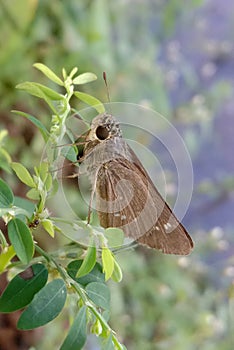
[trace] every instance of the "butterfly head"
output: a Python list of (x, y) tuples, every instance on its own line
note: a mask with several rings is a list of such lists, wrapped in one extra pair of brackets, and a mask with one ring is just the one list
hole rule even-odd
[(122, 133), (120, 129), (119, 124), (113, 116), (109, 114), (104, 113), (97, 116), (93, 119), (88, 137), (90, 141), (96, 141), (101, 142), (108, 139), (115, 137), (121, 137)]

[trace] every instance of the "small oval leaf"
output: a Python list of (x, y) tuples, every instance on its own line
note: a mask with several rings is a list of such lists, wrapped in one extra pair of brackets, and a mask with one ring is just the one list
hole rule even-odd
[(49, 170), (49, 163), (45, 161), (43, 161), (43, 163), (42, 161), (36, 170), (38, 173), (43, 182), (44, 182), (47, 177)]
[(74, 78), (73, 80), (73, 84), (77, 85), (84, 84), (90, 82), (91, 82), (97, 79), (97, 76), (95, 74), (88, 72), (81, 74)]
[(61, 86), (63, 86), (64, 85), (62, 80), (49, 68), (43, 64), (41, 63), (36, 63), (32, 65), (39, 70), (52, 81)]
[(115, 259), (114, 261), (114, 269), (111, 277), (113, 281), (118, 282), (120, 282), (122, 279), (122, 271), (119, 265)]
[(45, 187), (47, 191), (50, 191), (52, 187), (53, 181), (52, 175), (49, 173), (48, 172), (45, 182)]
[(8, 224), (8, 233), (9, 239), (18, 257), (21, 261), (24, 265), (25, 264), (29, 263), (33, 256), (34, 252), (34, 245), (31, 233), (28, 227), (23, 221), (18, 218), (13, 218)]
[(81, 277), (89, 273), (93, 268), (96, 262), (96, 247), (92, 246), (89, 246), (84, 259), (80, 268), (77, 273), (76, 277)]
[(93, 107), (95, 109), (96, 109), (99, 114), (104, 113), (105, 111), (104, 105), (96, 98), (88, 94), (79, 91), (75, 91), (77, 92), (74, 92), (74, 95), (82, 101)]
[(46, 98), (49, 98), (50, 100), (57, 101), (64, 100), (64, 97), (60, 94), (44, 85), (38, 83), (32, 82), (23, 82), (25, 83), (18, 84), (16, 87), (16, 88), (21, 89), (27, 92), (32, 95), (43, 99), (46, 100)]
[(44, 219), (42, 222), (42, 224), (44, 228), (49, 234), (52, 237), (54, 237), (54, 226), (52, 221), (48, 219)]
[(109, 289), (107, 285), (103, 283), (94, 282), (89, 284), (88, 284), (86, 288), (85, 287), (88, 296), (96, 305), (104, 309), (107, 309), (107, 311), (110, 307), (110, 293)]
[(87, 308), (86, 306), (82, 306), (77, 315), (70, 329), (68, 334), (59, 350), (79, 350), (83, 349), (83, 347), (86, 341), (86, 333), (87, 313)]
[(77, 148), (73, 146), (64, 146), (61, 152), (61, 153), (64, 157), (72, 162), (77, 162)]
[(74, 279), (75, 281), (84, 286), (92, 282), (97, 282), (104, 283), (105, 281), (105, 277), (102, 271), (102, 266), (97, 262), (94, 267), (90, 273), (82, 277), (77, 278), (76, 275), (78, 270), (82, 264), (83, 260), (75, 260), (71, 262), (70, 262), (68, 266), (67, 267), (67, 271), (70, 277)]
[(77, 72), (78, 71), (78, 67), (74, 67), (71, 71), (69, 75), (69, 76), (72, 80), (73, 77)]
[(33, 188), (29, 190), (26, 194), (26, 196), (30, 199), (35, 200), (39, 200), (40, 198), (40, 193), (37, 189)]
[(0, 208), (7, 208), (12, 206), (14, 202), (14, 197), (13, 193), (11, 189), (6, 182), (1, 179), (0, 180)]
[(17, 176), (22, 182), (30, 187), (34, 188), (36, 186), (34, 181), (32, 177), (28, 171), (21, 163), (13, 162), (12, 161), (11, 166), (12, 168), (15, 172)]
[(104, 339), (102, 343), (102, 348), (100, 349), (105, 350), (115, 350), (115, 347), (112, 340), (112, 334), (110, 334), (107, 339)]
[(27, 308), (21, 315), (17, 324), (17, 328), (25, 330), (33, 329), (41, 326), (53, 320), (61, 311), (65, 303), (67, 294), (65, 283), (62, 279), (55, 279), (40, 290), (34, 297), (31, 303)]
[(35, 203), (33, 203), (33, 202), (21, 197), (15, 196), (15, 198), (14, 205), (25, 210), (28, 213), (27, 216), (30, 217), (32, 216), (36, 208)]
[(12, 206), (14, 202), (14, 197), (13, 193), (11, 189), (6, 182), (1, 179), (0, 180), (0, 208), (7, 208)]
[(114, 270), (114, 258), (111, 252), (108, 248), (104, 247), (102, 249), (102, 255), (103, 271), (105, 274), (105, 279), (108, 280), (111, 276)]
[(8, 249), (0, 254), (0, 273), (2, 273), (10, 262), (11, 260), (16, 254), (14, 249), (13, 246), (9, 246)]
[(9, 283), (0, 298), (0, 312), (12, 312), (22, 308), (29, 304), (33, 298), (36, 293), (44, 286), (47, 281), (48, 276), (48, 272), (46, 268), (43, 264), (36, 264), (31, 266), (33, 273), (33, 277), (29, 279), (23, 279), (20, 274), (16, 275)]

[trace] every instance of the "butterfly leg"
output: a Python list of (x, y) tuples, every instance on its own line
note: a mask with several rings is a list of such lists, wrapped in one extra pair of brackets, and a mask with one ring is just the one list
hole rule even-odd
[(67, 177), (65, 178), (75, 178), (79, 177), (79, 173), (74, 173), (70, 175), (65, 176)]

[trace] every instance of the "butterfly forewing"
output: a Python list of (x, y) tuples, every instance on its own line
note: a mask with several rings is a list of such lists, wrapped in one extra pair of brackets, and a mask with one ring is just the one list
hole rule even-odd
[(98, 210), (101, 225), (105, 227), (121, 227), (128, 236), (137, 239), (142, 235), (142, 231), (146, 232), (146, 228), (145, 226), (151, 222), (149, 229), (155, 221), (153, 217), (154, 206), (150, 216), (140, 225), (139, 217), (144, 214), (145, 207), (147, 202), (151, 201), (152, 202), (147, 204), (152, 207), (153, 203), (150, 196), (148, 194), (148, 190), (146, 178), (143, 179), (138, 169), (130, 162), (124, 158), (120, 158), (108, 162), (99, 170), (96, 189), (96, 209)]
[(97, 209), (99, 216), (101, 225), (106, 228), (109, 227), (118, 227), (122, 229), (126, 235), (149, 247), (158, 249), (167, 254), (175, 254), (188, 255), (193, 246), (193, 242), (183, 226), (176, 218), (157, 190), (140, 162), (132, 150), (130, 149), (132, 157), (132, 161), (122, 158), (117, 158), (104, 164), (100, 168), (97, 179), (96, 190), (96, 195)]
[[(119, 127), (112, 116), (104, 114), (96, 117), (91, 126), (91, 131), (87, 138), (89, 142), (84, 153), (85, 155), (83, 163), (85, 171), (89, 174), (96, 197), (96, 209), (99, 215), (100, 223), (104, 228), (113, 227), (121, 228), (127, 236), (132, 238), (140, 243), (152, 248), (158, 249), (167, 254), (176, 254), (185, 255), (189, 254), (193, 247), (193, 241), (183, 226), (177, 219), (156, 188), (150, 178), (143, 166), (133, 151), (121, 136)], [(99, 126), (105, 127), (109, 131), (107, 139), (97, 141), (97, 131)]]

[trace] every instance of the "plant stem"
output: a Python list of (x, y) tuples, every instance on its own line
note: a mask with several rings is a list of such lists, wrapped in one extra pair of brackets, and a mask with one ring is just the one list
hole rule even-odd
[(65, 281), (67, 283), (73, 287), (79, 295), (84, 303), (86, 304), (88, 300), (83, 289), (78, 284), (73, 281), (67, 273), (66, 270), (61, 267), (54, 258), (37, 245), (36, 244), (35, 248), (41, 255), (45, 257), (48, 262), (52, 262), (56, 267), (61, 276)]

